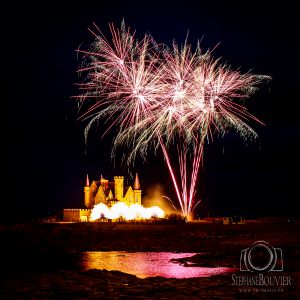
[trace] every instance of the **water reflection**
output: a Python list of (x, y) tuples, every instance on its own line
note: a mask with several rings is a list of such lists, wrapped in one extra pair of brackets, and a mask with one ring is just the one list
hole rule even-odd
[(105, 269), (110, 271), (115, 270), (134, 275), (140, 278), (159, 276), (170, 278), (183, 278), (202, 277), (206, 277), (232, 272), (233, 268), (216, 267), (218, 268), (200, 267), (186, 267), (176, 262), (172, 262), (169, 260), (186, 257), (190, 257), (198, 253), (183, 253), (161, 252), (139, 252), (129, 253), (125, 251), (112, 251), (110, 252), (84, 252), (82, 259), (82, 267), (84, 270), (93, 269)]

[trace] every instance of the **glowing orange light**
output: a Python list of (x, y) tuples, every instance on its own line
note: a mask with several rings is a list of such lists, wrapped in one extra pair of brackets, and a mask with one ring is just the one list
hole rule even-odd
[(109, 219), (117, 219), (121, 217), (126, 220), (141, 219), (149, 219), (153, 217), (163, 218), (165, 214), (161, 208), (157, 206), (146, 208), (141, 205), (137, 204), (133, 204), (129, 206), (122, 202), (114, 204), (111, 208), (102, 203), (95, 205), (91, 213), (89, 221), (94, 221), (103, 217)]

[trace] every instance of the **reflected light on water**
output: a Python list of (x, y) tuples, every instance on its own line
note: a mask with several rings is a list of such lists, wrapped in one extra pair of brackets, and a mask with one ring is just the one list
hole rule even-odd
[(160, 276), (167, 278), (182, 278), (203, 277), (207, 277), (231, 272), (236, 269), (231, 268), (219, 267), (214, 268), (206, 267), (187, 267), (182, 265), (177, 262), (170, 262), (171, 259), (187, 258), (197, 254), (198, 253), (183, 253), (161, 252), (137, 252), (131, 253), (124, 251), (111, 251), (109, 252), (84, 252), (82, 259), (82, 267), (84, 270), (95, 269), (105, 269), (109, 271), (115, 270), (134, 275), (141, 278)]

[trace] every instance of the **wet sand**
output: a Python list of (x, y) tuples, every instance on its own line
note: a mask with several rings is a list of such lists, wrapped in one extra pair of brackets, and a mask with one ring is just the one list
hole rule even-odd
[(46, 270), (42, 265), (40, 269), (28, 267), (17, 270), (8, 267), (2, 268), (0, 280), (0, 299), (118, 299), (122, 298), (133, 299), (250, 299), (254, 297), (261, 299), (288, 299), (300, 297), (300, 223), (291, 224), (278, 222), (276, 223), (238, 224), (231, 225), (190, 223), (186, 224), (119, 224), (115, 223), (57, 224), (34, 224), (0, 225), (0, 238), (2, 265), (5, 259), (14, 255), (26, 259), (26, 255), (41, 257), (45, 256), (45, 265), (48, 256), (62, 258), (64, 253), (86, 251), (160, 251), (205, 253), (178, 262), (187, 266), (191, 264), (206, 267), (222, 267), (239, 268), (241, 250), (247, 248), (255, 241), (264, 240), (268, 242), (273, 246), (281, 248), (283, 252), (284, 272), (279, 273), (292, 277), (291, 285), (279, 290), (271, 289), (259, 290), (252, 288), (248, 290), (233, 284), (232, 274), (221, 275), (204, 278), (180, 279), (170, 279), (159, 277), (141, 279), (121, 272), (101, 270), (80, 271), (76, 270)]

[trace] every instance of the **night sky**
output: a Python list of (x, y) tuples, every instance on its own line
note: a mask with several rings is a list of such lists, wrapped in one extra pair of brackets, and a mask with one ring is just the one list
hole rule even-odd
[[(284, 0), (281, 4), (264, 1), (240, 1), (238, 5), (224, 0), (222, 5), (215, 1), (160, 1), (111, 1), (27, 1), (23, 3), (13, 2), (3, 13), (1, 31), (1, 78), (4, 127), (2, 138), (4, 164), (2, 198), (1, 207), (10, 211), (0, 215), (5, 219), (28, 220), (53, 214), (65, 207), (79, 207), (83, 197), (83, 186), (87, 171), (93, 180), (102, 174), (110, 179), (115, 175), (130, 175), (126, 166), (122, 166), (120, 160), (116, 159), (115, 163), (109, 158), (113, 132), (101, 140), (101, 123), (97, 132), (93, 131), (86, 147), (84, 140), (84, 123), (77, 121), (77, 103), (71, 97), (79, 93), (75, 83), (81, 82), (76, 72), (80, 63), (75, 50), (79, 47), (84, 48), (94, 41), (88, 29), (94, 22), (108, 35), (108, 22), (119, 24), (124, 17), (126, 24), (136, 30), (137, 36), (142, 37), (144, 33), (149, 33), (158, 41), (170, 45), (173, 39), (183, 43), (189, 30), (189, 40), (194, 46), (198, 38), (202, 40), (202, 48), (206, 50), (220, 44), (212, 54), (244, 72), (251, 71), (256, 74), (271, 75), (272, 81), (263, 85), (261, 91), (248, 101), (249, 111), (267, 124), (264, 126), (254, 126), (259, 135), (258, 142), (247, 144), (234, 134), (228, 134), (223, 140), (216, 138), (213, 144), (207, 145), (204, 158), (204, 169), (200, 179), (199, 188), (203, 201), (200, 206), (199, 215), (234, 215), (257, 216), (277, 214), (286, 215), (297, 215), (299, 198), (299, 143), (300, 130), (298, 104), (299, 100), (299, 32), (297, 9)], [(150, 156), (145, 164), (139, 159), (130, 171), (132, 175), (138, 171), (145, 194), (154, 185), (161, 184), (166, 194), (174, 198), (170, 179), (162, 157), (160, 153)]]

